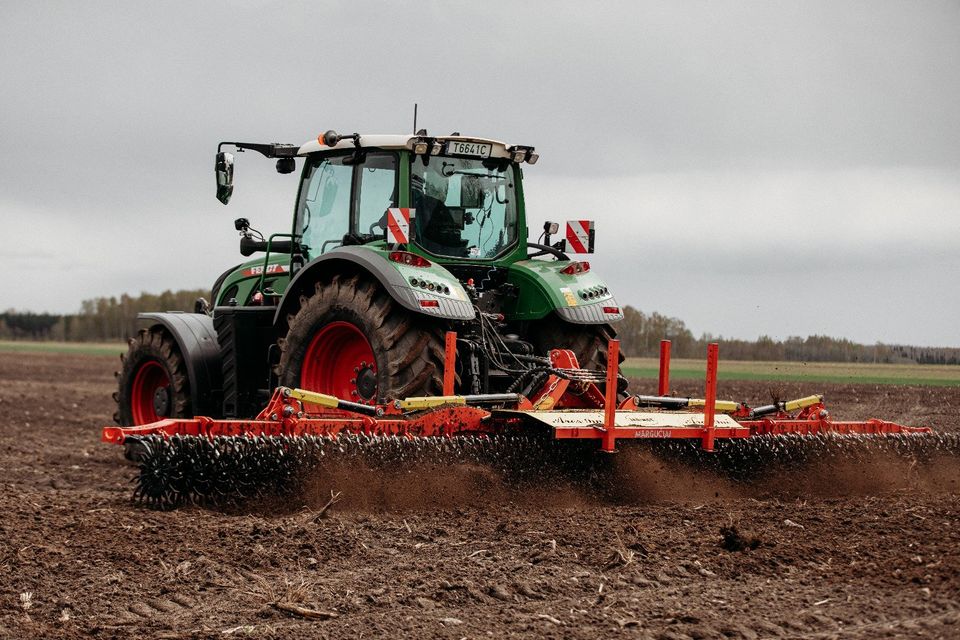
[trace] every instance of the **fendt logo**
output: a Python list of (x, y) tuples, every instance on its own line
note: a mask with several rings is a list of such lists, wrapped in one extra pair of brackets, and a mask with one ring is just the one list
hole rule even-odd
[[(281, 264), (269, 264), (266, 269), (266, 274), (285, 273), (288, 271), (288, 266)], [(264, 273), (264, 267), (261, 265), (246, 268), (242, 273), (243, 276), (258, 276)]]

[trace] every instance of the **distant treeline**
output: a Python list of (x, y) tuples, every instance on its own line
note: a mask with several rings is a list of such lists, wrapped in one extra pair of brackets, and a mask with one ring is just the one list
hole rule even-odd
[(192, 311), (197, 297), (209, 298), (209, 290), (196, 290), (166, 291), (158, 295), (145, 293), (135, 297), (124, 294), (119, 297), (104, 297), (82, 301), (80, 313), (61, 315), (8, 311), (0, 315), (0, 338), (43, 340), (99, 342), (121, 341), (137, 333), (138, 327), (137, 314), (141, 312), (175, 310)]
[[(708, 342), (720, 342), (722, 358), (733, 360), (807, 361), (812, 362), (854, 362), (944, 364), (960, 364), (960, 348), (933, 348), (883, 344), (867, 345), (825, 336), (791, 337), (781, 341), (764, 335), (753, 341), (730, 339), (704, 334), (696, 338), (682, 320), (665, 316), (655, 312), (648, 315), (628, 305), (624, 310), (625, 319), (616, 326), (623, 351), (628, 356), (658, 356), (660, 339), (671, 339), (673, 357), (703, 359)], [(59, 315), (9, 311), (0, 315), (0, 338), (73, 341), (120, 341), (134, 335), (139, 327), (136, 317), (139, 312), (175, 310), (192, 311), (196, 298), (209, 296), (208, 290), (166, 291), (158, 295), (144, 293), (136, 297), (127, 295), (83, 301), (79, 314)]]
[(631, 356), (658, 356), (660, 339), (670, 339), (672, 357), (703, 359), (706, 353), (706, 345), (710, 342), (719, 342), (721, 358), (732, 360), (795, 361), (810, 362), (844, 362), (944, 364), (960, 364), (960, 348), (938, 348), (882, 344), (866, 345), (827, 336), (790, 337), (781, 341), (764, 335), (753, 341), (723, 338), (705, 334), (695, 337), (682, 320), (665, 316), (655, 312), (649, 315), (628, 306), (624, 309), (625, 319), (616, 326), (625, 353)]

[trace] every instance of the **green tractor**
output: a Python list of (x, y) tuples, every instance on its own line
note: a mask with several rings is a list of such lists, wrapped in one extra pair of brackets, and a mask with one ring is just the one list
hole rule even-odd
[(263, 237), (245, 218), (236, 220), (241, 255), (265, 254), (226, 271), (214, 283), (211, 303), (199, 299), (193, 312), (144, 313), (140, 317), (146, 327), (131, 341), (118, 376), (116, 421), (123, 425), (147, 424), (168, 417), (208, 416), (245, 418), (255, 416), (276, 386), (309, 389), (359, 403), (376, 404), (399, 398), (440, 394), (442, 388), (446, 332), (456, 331), (456, 392), (464, 394), (522, 392), (545, 380), (551, 348), (570, 349), (584, 370), (605, 369), (607, 341), (615, 335), (610, 324), (623, 318), (620, 306), (586, 262), (570, 259), (566, 252), (593, 252), (593, 223), (567, 223), (566, 238), (551, 242), (560, 225), (547, 222), (537, 243), (529, 241), (522, 185), (523, 163), (534, 164), (539, 157), (532, 147), (455, 134), (435, 138), (422, 129), (415, 135), (339, 135), (331, 130), (302, 146), (222, 142), (216, 157), (217, 198), (227, 205), (233, 192), (234, 155), (222, 149), (251, 150), (275, 159), (278, 173), (294, 173), (298, 157), (303, 164), (291, 231)]

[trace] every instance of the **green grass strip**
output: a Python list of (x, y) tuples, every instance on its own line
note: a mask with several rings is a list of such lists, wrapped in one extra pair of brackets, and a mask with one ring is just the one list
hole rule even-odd
[[(846, 375), (834, 375), (812, 372), (808, 374), (790, 374), (771, 372), (760, 372), (738, 371), (724, 372), (721, 368), (718, 372), (718, 380), (754, 380), (776, 382), (816, 382), (893, 385), (960, 386), (960, 379), (940, 378), (928, 378), (909, 376), (889, 376), (852, 374)], [(638, 367), (622, 367), (621, 372), (623, 376), (647, 379), (657, 379), (659, 374), (658, 368)], [(703, 380), (705, 376), (704, 371), (688, 369), (671, 369), (669, 378), (683, 380)]]
[(60, 342), (22, 341), (0, 341), (0, 352), (50, 353), (89, 355), (117, 355), (126, 351), (126, 345), (119, 343), (115, 344), (107, 343)]

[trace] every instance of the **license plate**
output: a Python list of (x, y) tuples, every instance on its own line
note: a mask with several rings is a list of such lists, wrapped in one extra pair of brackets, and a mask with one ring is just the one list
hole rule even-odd
[(492, 145), (486, 144), (457, 141), (451, 141), (447, 143), (446, 153), (450, 155), (455, 155), (476, 157), (483, 158), (489, 158), (492, 150)]

